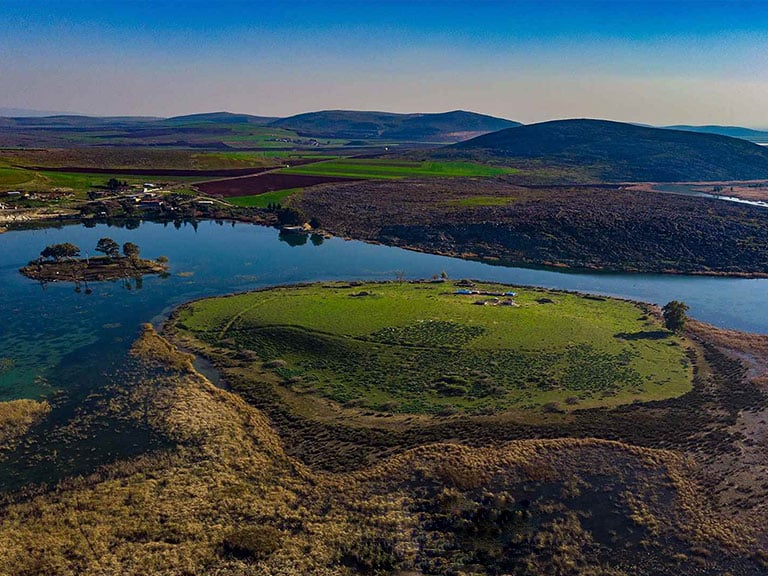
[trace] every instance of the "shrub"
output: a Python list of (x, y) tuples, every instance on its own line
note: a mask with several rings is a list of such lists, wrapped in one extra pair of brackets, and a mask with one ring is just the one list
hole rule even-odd
[(224, 539), (222, 543), (222, 553), (241, 559), (259, 561), (267, 558), (280, 547), (281, 539), (281, 533), (272, 526), (249, 526), (232, 530)]

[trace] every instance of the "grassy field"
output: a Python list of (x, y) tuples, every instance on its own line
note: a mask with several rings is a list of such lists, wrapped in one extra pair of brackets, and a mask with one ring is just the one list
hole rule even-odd
[(516, 198), (509, 196), (474, 196), (457, 200), (449, 201), (448, 204), (456, 206), (470, 207), (487, 206), (507, 206), (515, 202)]
[(243, 207), (267, 208), (271, 204), (283, 204), (287, 198), (302, 190), (301, 188), (291, 188), (272, 192), (265, 193), (263, 194), (228, 198), (228, 202), (236, 206)]
[(412, 161), (377, 159), (341, 159), (290, 168), (283, 171), (289, 173), (315, 175), (323, 175), (370, 179), (375, 178), (446, 177), (496, 176), (518, 172), (515, 169), (484, 165), (470, 162), (438, 161)]
[(124, 169), (128, 168), (198, 170), (247, 168), (278, 165), (284, 160), (312, 155), (311, 153), (301, 154), (284, 151), (202, 151), (198, 150), (113, 147), (88, 148), (83, 147), (60, 149), (0, 150), (0, 164), (8, 166), (33, 167), (71, 167)]
[[(384, 284), (289, 287), (197, 302), (181, 310), (178, 326), (208, 344), (253, 352), (295, 392), (317, 394), (340, 403), (387, 412), (440, 414), (452, 411), (482, 413), (516, 409), (561, 409), (618, 405), (630, 402), (679, 396), (691, 388), (692, 373), (682, 340), (664, 331), (659, 322), (632, 303), (535, 290), (522, 290), (514, 299), (518, 306), (476, 306), (475, 301), (489, 296), (457, 295), (453, 284)], [(475, 289), (502, 292), (510, 288), (483, 284)]]
[(82, 172), (60, 172), (33, 170), (12, 166), (0, 158), (0, 192), (11, 190), (38, 191), (49, 191), (55, 188), (70, 190), (76, 193), (83, 193), (93, 188), (105, 186), (110, 178), (115, 178), (133, 184), (139, 185), (148, 180), (155, 182), (160, 181), (164, 183), (193, 182), (201, 178), (172, 176), (153, 177), (122, 174), (101, 174)]

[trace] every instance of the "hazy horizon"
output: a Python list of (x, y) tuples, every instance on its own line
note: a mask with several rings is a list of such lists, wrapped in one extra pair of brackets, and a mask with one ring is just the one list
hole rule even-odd
[(542, 2), (293, 2), (254, 3), (235, 0), (215, 3), (170, 0), (121, 2), (82, 0), (68, 2), (5, 0), (0, 28), (0, 106), (15, 108), (57, 110), (100, 116), (172, 116), (223, 110), (263, 116), (282, 116), (323, 109), (378, 110), (396, 112), (436, 112), (463, 109), (528, 123), (564, 118), (599, 118), (656, 125), (689, 124), (739, 125), (758, 128), (768, 126), (768, 71), (764, 57), (768, 44), (768, 11), (761, 2), (558, 1)]

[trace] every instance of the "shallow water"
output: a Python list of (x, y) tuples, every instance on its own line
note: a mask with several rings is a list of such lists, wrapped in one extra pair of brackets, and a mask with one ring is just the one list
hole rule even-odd
[(768, 202), (742, 199), (738, 197), (720, 194), (704, 192), (697, 190), (690, 185), (682, 184), (665, 184), (663, 185), (654, 185), (653, 190), (660, 193), (681, 195), (705, 198), (755, 206), (764, 208), (768, 208)]
[[(675, 298), (689, 303), (692, 316), (723, 327), (768, 333), (768, 280), (655, 275), (583, 274), (504, 267), (333, 238), (320, 243), (317, 238), (296, 246), (281, 240), (276, 230), (258, 226), (207, 221), (194, 226), (146, 222), (133, 229), (97, 225), (90, 228), (78, 225), (0, 234), (0, 284), (3, 294), (0, 304), (0, 360), (0, 395), (0, 400), (48, 395), (54, 389), (90, 388), (102, 382), (108, 366), (119, 364), (142, 322), (160, 321), (173, 307), (188, 300), (278, 284), (331, 279), (393, 280), (400, 270), (409, 278), (423, 278), (445, 271), (452, 278), (467, 277), (604, 294), (663, 304)], [(49, 284), (44, 287), (19, 275), (18, 270), (48, 244), (69, 241), (92, 253), (98, 239), (107, 235), (121, 244), (129, 240), (140, 246), (144, 257), (168, 256), (171, 265), (169, 278), (145, 277), (140, 288), (120, 282), (92, 283), (93, 294), (76, 293), (71, 284)]]

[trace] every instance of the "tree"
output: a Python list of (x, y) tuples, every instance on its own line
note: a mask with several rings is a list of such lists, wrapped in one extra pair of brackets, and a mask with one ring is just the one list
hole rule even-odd
[(669, 330), (678, 333), (683, 330), (687, 317), (686, 313), (689, 309), (688, 305), (681, 301), (673, 300), (665, 305), (663, 308), (663, 314), (665, 327)]
[(277, 217), (279, 225), (301, 225), (307, 221), (306, 217), (303, 212), (295, 208), (290, 207), (286, 208), (278, 209)]
[(104, 253), (108, 258), (115, 258), (119, 256), (119, 252), (120, 248), (119, 244), (110, 238), (106, 237), (98, 240), (96, 247), (96, 251)]
[(74, 258), (80, 256), (80, 248), (71, 243), (62, 243), (60, 244), (55, 244), (47, 246), (40, 254), (44, 259), (52, 258), (57, 261), (59, 261), (64, 258)]
[(139, 258), (140, 251), (139, 247), (135, 244), (131, 242), (127, 242), (123, 244), (123, 252), (124, 256), (130, 259), (135, 260)]

